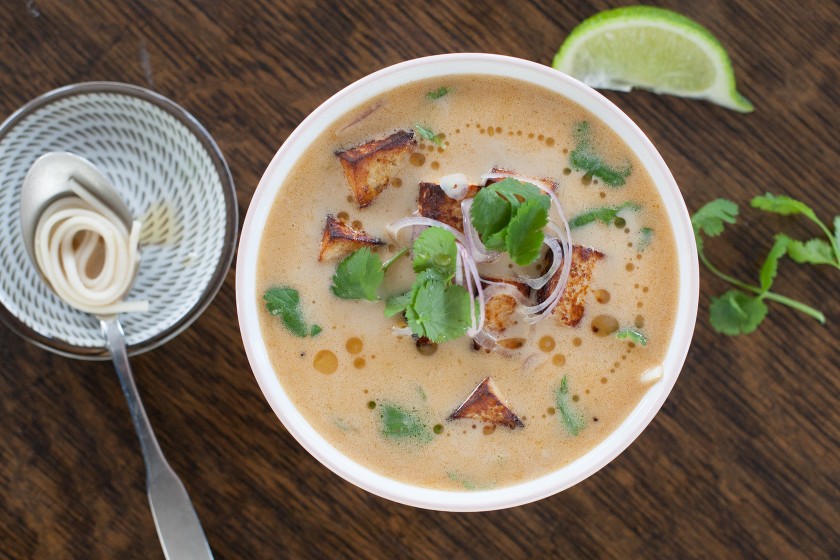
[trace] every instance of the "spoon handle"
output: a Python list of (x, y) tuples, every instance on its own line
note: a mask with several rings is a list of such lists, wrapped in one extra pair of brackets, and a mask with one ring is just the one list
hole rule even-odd
[(183, 484), (166, 460), (156, 439), (136, 388), (128, 358), (123, 330), (117, 318), (101, 319), (101, 328), (122, 386), (141, 445), (147, 471), (147, 491), (157, 532), (167, 560), (212, 560), (213, 556), (197, 515)]

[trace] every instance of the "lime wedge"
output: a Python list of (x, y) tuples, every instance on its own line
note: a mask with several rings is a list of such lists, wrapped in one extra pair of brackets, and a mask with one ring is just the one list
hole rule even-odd
[(561, 47), (552, 64), (554, 68), (570, 75), (595, 88), (629, 91), (634, 87), (650, 90), (656, 93), (703, 99), (740, 112), (753, 112), (753, 105), (736, 90), (734, 74), (729, 56), (715, 37), (701, 25), (686, 17), (669, 10), (646, 6), (635, 6), (605, 11), (587, 19), (573, 30)]

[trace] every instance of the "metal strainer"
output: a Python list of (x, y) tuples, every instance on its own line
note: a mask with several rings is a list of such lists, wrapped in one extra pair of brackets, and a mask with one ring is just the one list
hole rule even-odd
[(21, 336), (51, 351), (74, 358), (110, 360), (96, 317), (76, 310), (59, 299), (41, 279), (27, 253), (21, 229), (19, 209), (21, 187), (27, 172), (37, 157), (52, 151), (67, 151), (88, 159), (110, 180), (134, 216), (144, 220), (139, 274), (129, 299), (150, 301), (147, 313), (125, 313), (121, 317), (130, 356), (157, 347), (186, 329), (210, 303), (226, 277), (234, 255), (238, 224), (236, 195), (230, 172), (219, 149), (204, 127), (177, 104), (148, 90), (126, 84), (92, 81), (55, 90), (27, 103), (0, 126), (0, 318)]

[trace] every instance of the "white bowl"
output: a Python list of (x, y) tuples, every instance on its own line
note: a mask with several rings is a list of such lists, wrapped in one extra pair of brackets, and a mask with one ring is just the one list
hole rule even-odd
[[(699, 274), (697, 254), (689, 216), (677, 184), (662, 158), (642, 131), (617, 107), (593, 89), (566, 75), (545, 66), (519, 59), (489, 54), (450, 54), (411, 60), (379, 71), (350, 85), (325, 102), (302, 122), (281, 147), (264, 173), (249, 207), (241, 236), (236, 271), (236, 289), (239, 323), (249, 361), (261, 388), (275, 413), (300, 444), (333, 472), (373, 494), (408, 505), (442, 511), (486, 511), (522, 505), (557, 493), (592, 475), (623, 451), (643, 430), (661, 407), (675, 383), (687, 354), (694, 328), (698, 304)], [(471, 492), (453, 492), (421, 488), (387, 478), (356, 463), (338, 451), (313, 429), (291, 402), (274, 372), (259, 325), (255, 275), (260, 241), (272, 203), (287, 175), (306, 148), (336, 119), (354, 107), (385, 91), (413, 81), (454, 74), (479, 74), (514, 78), (539, 85), (561, 94), (589, 110), (617, 133), (634, 152), (647, 169), (662, 197), (675, 235), (680, 279), (677, 314), (673, 336), (664, 361), (664, 376), (652, 385), (641, 401), (616, 431), (585, 455), (559, 470), (534, 480), (505, 488)]]

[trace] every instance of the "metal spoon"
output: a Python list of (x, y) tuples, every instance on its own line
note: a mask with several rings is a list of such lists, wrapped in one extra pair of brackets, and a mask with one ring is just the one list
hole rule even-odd
[[(117, 315), (98, 316), (106, 347), (110, 353), (122, 386), (140, 442), (147, 470), (147, 492), (157, 532), (167, 560), (212, 560), (213, 556), (197, 515), (184, 486), (165, 458), (156, 439), (136, 388), (129, 362), (124, 334)], [(115, 213), (127, 228), (131, 228), (133, 218), (128, 208), (107, 179), (86, 159), (64, 152), (52, 152), (40, 157), (33, 165), (25, 178), (21, 194), (21, 222), (25, 244), (32, 262), (38, 267), (34, 249), (36, 228), (40, 217), (49, 205), (60, 198), (75, 195), (69, 187), (71, 180), (79, 183)]]

